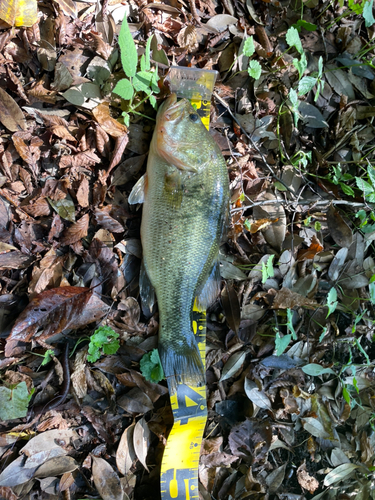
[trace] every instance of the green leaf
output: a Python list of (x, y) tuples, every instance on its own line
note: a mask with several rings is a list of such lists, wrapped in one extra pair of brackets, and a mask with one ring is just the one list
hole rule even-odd
[(130, 116), (127, 112), (123, 112), (122, 114), (124, 121), (124, 123), (128, 128), (130, 124)]
[(164, 374), (159, 355), (158, 350), (154, 348), (154, 350), (150, 352), (145, 354), (141, 359), (140, 364), (140, 368), (143, 376), (150, 382), (157, 383), (164, 378)]
[(373, 0), (369, 0), (365, 2), (363, 9), (363, 17), (365, 20), (365, 26), (367, 27), (371, 27), (375, 22), (372, 11), (373, 11)]
[(346, 195), (354, 197), (355, 195), (354, 191), (349, 185), (345, 184), (342, 182), (339, 183), (339, 184), (342, 190)]
[(102, 354), (107, 354), (107, 355), (116, 353), (120, 346), (120, 344), (118, 340), (119, 334), (117, 333), (111, 328), (107, 326), (100, 326), (94, 333), (90, 338), (87, 360), (90, 362), (94, 362), (98, 360)]
[(371, 183), (374, 189), (372, 190), (375, 190), (375, 170), (373, 166), (372, 165), (368, 165), (367, 170), (368, 176)]
[(243, 54), (247, 57), (251, 57), (255, 52), (255, 47), (253, 37), (252, 35), (245, 40), (243, 47)]
[(323, 60), (322, 56), (320, 56), (318, 62), (318, 77), (321, 78), (323, 73)]
[(373, 282), (369, 284), (370, 300), (373, 306), (374, 304), (375, 306), (375, 282)]
[(343, 396), (346, 402), (350, 405), (350, 403), (351, 399), (350, 394), (348, 390), (344, 385), (342, 389)]
[(332, 287), (327, 295), (327, 302), (328, 310), (327, 317), (334, 312), (338, 304), (337, 297), (337, 292), (335, 288), (333, 287)]
[(248, 71), (249, 75), (255, 79), (256, 80), (260, 78), (261, 74), (262, 68), (259, 62), (255, 60), (251, 60), (249, 63)]
[(374, 191), (374, 187), (363, 179), (359, 177), (355, 177), (356, 182), (357, 186), (364, 194), (366, 196), (370, 194)]
[(275, 345), (276, 355), (279, 356), (284, 353), (285, 350), (288, 346), (292, 337), (292, 334), (288, 334), (281, 337), (279, 331), (276, 332)]
[(150, 103), (155, 110), (157, 107), (157, 103), (156, 99), (154, 95), (150, 95), (149, 98)]
[(47, 364), (51, 361), (52, 357), (54, 354), (54, 350), (50, 349), (48, 349), (44, 354), (43, 360), (41, 364), (41, 366), (43, 366)]
[(290, 28), (289, 28), (286, 34), (286, 40), (289, 46), (294, 46), (301, 55), (303, 54), (303, 49), (297, 28), (292, 27)]
[(158, 71), (157, 68), (150, 74), (152, 74), (151, 81), (151, 88), (154, 93), (158, 94), (160, 91), (160, 89), (158, 85), (158, 82), (160, 79), (158, 75)]
[(313, 376), (319, 376), (323, 374), (329, 373), (335, 375), (335, 372), (330, 368), (323, 368), (320, 364), (311, 363), (302, 367), (302, 371), (308, 375)]
[(137, 50), (132, 36), (127, 22), (126, 16), (125, 14), (122, 24), (118, 40), (119, 41), (121, 60), (123, 69), (127, 77), (133, 77), (136, 73), (137, 64), (138, 60)]
[(150, 86), (152, 79), (152, 73), (150, 72), (140, 71), (138, 72), (137, 72), (133, 79), (133, 85), (136, 91), (142, 91), (146, 93), (150, 93), (151, 91)]
[(274, 271), (272, 262), (273, 262), (274, 255), (270, 255), (272, 256), (269, 256), (266, 265), (263, 261), (262, 264), (262, 283), (264, 283), (268, 280), (267, 279), (274, 276)]
[(150, 64), (150, 50), (152, 39), (154, 35), (152, 35), (152, 36), (148, 38), (146, 45), (145, 52), (145, 70), (148, 71), (149, 71), (151, 67)]
[(310, 23), (304, 20), (300, 19), (292, 26), (294, 27), (300, 32), (302, 28), (303, 28), (308, 31), (316, 31), (317, 29), (317, 25)]
[(298, 93), (300, 96), (305, 95), (313, 89), (317, 82), (317, 78), (312, 77), (308, 76), (305, 76), (299, 81), (298, 86)]
[(292, 107), (293, 109), (298, 110), (299, 102), (297, 92), (293, 89), (291, 88), (289, 92), (289, 99), (292, 105)]
[(0, 387), (0, 420), (6, 421), (25, 417), (27, 414), (28, 405), (29, 401), (29, 394), (27, 388), (26, 382), (23, 381), (11, 389), (4, 386)]
[(363, 12), (363, 2), (358, 4), (356, 0), (348, 0), (348, 5), (350, 9), (358, 15), (361, 15)]
[(297, 58), (293, 59), (293, 64), (296, 68), (298, 71), (300, 80), (302, 78), (303, 74), (307, 67), (307, 61), (306, 57), (304, 53), (302, 53), (300, 60), (296, 59)]
[(113, 90), (113, 92), (120, 96), (121, 98), (125, 100), (129, 100), (133, 97), (134, 93), (134, 91), (132, 83), (127, 79), (123, 79), (118, 82)]
[(71, 197), (68, 193), (65, 198), (57, 200), (53, 200), (49, 198), (46, 198), (54, 210), (58, 213), (60, 217), (67, 220), (71, 222), (75, 222), (75, 206)]
[(294, 340), (297, 340), (297, 335), (294, 328), (293, 323), (293, 313), (292, 309), (287, 308), (287, 327), (292, 334)]

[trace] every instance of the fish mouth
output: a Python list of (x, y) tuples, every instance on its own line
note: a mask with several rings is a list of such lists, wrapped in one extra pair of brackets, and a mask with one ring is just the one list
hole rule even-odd
[(183, 99), (177, 102), (177, 95), (173, 92), (166, 100), (163, 105), (163, 119), (167, 121), (175, 121), (182, 118), (183, 110), (186, 106), (186, 99)]

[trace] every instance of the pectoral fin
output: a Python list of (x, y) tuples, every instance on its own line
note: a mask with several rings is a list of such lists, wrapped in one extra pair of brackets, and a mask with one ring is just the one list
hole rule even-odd
[(140, 204), (144, 202), (147, 189), (147, 174), (144, 174), (137, 182), (134, 186), (128, 198), (128, 203), (131, 204)]
[(213, 303), (219, 294), (220, 290), (220, 273), (219, 262), (216, 262), (206, 282), (203, 287), (199, 292), (197, 296), (197, 307), (202, 310), (204, 310)]
[(177, 170), (175, 170), (170, 173), (166, 174), (164, 178), (163, 195), (164, 198), (172, 208), (180, 208), (182, 201), (183, 192), (182, 179), (181, 173)]

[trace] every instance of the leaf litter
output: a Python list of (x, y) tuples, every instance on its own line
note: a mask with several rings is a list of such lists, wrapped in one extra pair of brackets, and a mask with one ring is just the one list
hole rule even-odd
[[(139, 299), (140, 245), (140, 213), (128, 205), (127, 197), (144, 170), (157, 102), (168, 93), (164, 80), (171, 64), (220, 70), (211, 106), (211, 130), (227, 160), (232, 193), (230, 225), (220, 253), (221, 293), (208, 311), (207, 390), (209, 416), (202, 447), (199, 474), (201, 498), (339, 499), (346, 495), (359, 500), (374, 499), (375, 413), (373, 398), (375, 352), (374, 345), (375, 267), (373, 256), (375, 233), (374, 114), (373, 26), (372, 3), (310, 1), (298, 7), (290, 2), (197, 2), (162, 4), (107, 2), (95, 6), (66, 0), (56, 9), (40, 3), (38, 24), (10, 19), (16, 28), (0, 25), (0, 127), (0, 373), (0, 493), (4, 498), (55, 497), (59, 491), (78, 499), (85, 495), (142, 500), (158, 498), (160, 462), (172, 420), (166, 381), (146, 380), (159, 368), (149, 360), (157, 347), (158, 316), (155, 307), (145, 307)], [(117, 48), (123, 15), (128, 16), (129, 30), (125, 35), (128, 53)], [(57, 400), (71, 374), (72, 383), (64, 402), (49, 410), (47, 401)], [(69, 341), (70, 360), (64, 364), (60, 345)], [(89, 345), (96, 339), (95, 354), (90, 363)], [(48, 407), (40, 414), (33, 410), (42, 402)]]

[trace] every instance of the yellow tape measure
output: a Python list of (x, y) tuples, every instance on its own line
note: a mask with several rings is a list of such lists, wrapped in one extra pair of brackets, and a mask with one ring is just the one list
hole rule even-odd
[[(195, 387), (179, 384), (176, 391), (171, 397), (171, 403), (174, 419), (174, 424), (168, 438), (162, 461), (161, 472), (161, 494), (162, 500), (194, 500), (199, 498), (198, 487), (198, 470), (201, 444), (207, 418), (206, 387)], [(200, 311), (194, 303), (192, 325), (204, 367), (205, 365), (206, 323), (206, 311)]]

